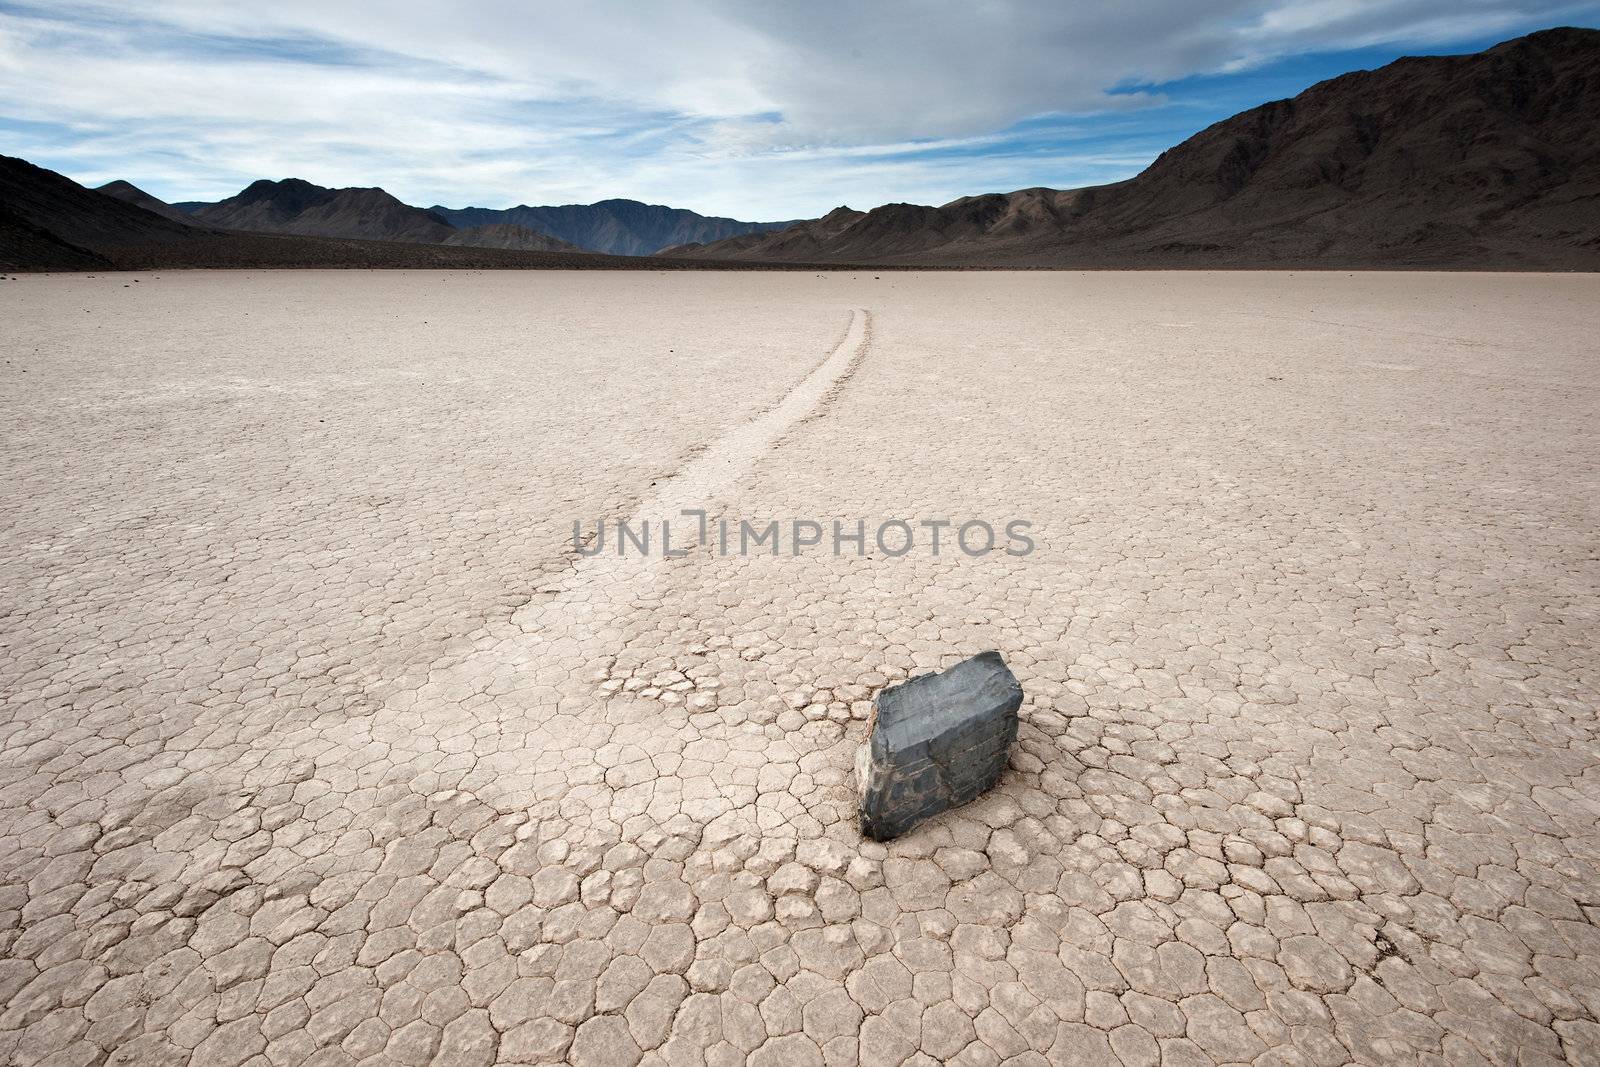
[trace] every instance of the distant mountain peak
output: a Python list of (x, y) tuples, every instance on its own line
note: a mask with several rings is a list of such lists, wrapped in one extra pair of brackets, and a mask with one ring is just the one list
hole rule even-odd
[[(21, 160), (0, 155), (0, 270), (59, 271), (122, 269), (241, 268), (414, 268), (425, 269), (572, 268), (625, 266), (627, 261), (575, 252), (559, 240), (515, 226), (488, 227), (485, 231), (458, 231), (433, 221), (427, 224), (449, 238), (430, 244), (391, 239), (342, 239), (311, 234), (255, 233), (199, 225), (191, 216), (176, 221), (131, 202), (130, 198), (162, 203), (128, 181), (112, 181), (100, 190), (87, 189), (63, 175)], [(329, 198), (327, 208), (341, 213), (356, 209), (376, 211), (367, 223), (383, 223), (394, 209), (427, 218), (429, 214), (399, 203), (380, 190), (368, 189)], [(316, 209), (295, 220), (299, 227), (349, 220)], [(256, 201), (254, 210), (266, 212), (271, 203)], [(219, 205), (199, 203), (195, 209), (213, 209)]]
[(585, 250), (626, 255), (648, 255), (670, 246), (699, 242), (703, 243), (740, 235), (780, 229), (792, 223), (760, 223), (702, 215), (687, 209), (647, 204), (633, 199), (611, 198), (584, 205), (532, 206), (524, 204), (510, 209), (465, 208), (453, 209), (435, 205), (433, 212), (459, 228), (499, 223), (517, 224), (559, 238)]
[(406, 205), (379, 187), (327, 188), (296, 177), (277, 180), (262, 179), (251, 183), (233, 197), (194, 209), (193, 218), (224, 229), (430, 244), (443, 242), (453, 234), (455, 228), (434, 213)]
[(84, 188), (64, 176), (21, 159), (0, 155), (0, 269), (99, 269), (110, 265), (105, 251), (126, 246), (190, 241), (200, 233), (191, 224), (172, 220), (126, 200), (124, 187), (140, 192), (126, 182), (105, 192)]
[(180, 210), (160, 200), (132, 183), (119, 179), (97, 187), (96, 191), (154, 213), (170, 220), (189, 226), (195, 225), (195, 220)]

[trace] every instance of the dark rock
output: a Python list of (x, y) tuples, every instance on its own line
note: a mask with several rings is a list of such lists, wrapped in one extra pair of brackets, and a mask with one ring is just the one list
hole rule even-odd
[(876, 698), (870, 736), (858, 754), (856, 771), (861, 799), (860, 826), (864, 837), (878, 841), (893, 839), (940, 812), (972, 801), (998, 779), (1008, 762), (1009, 747), (1017, 734), (1022, 688), (997, 651), (987, 651), (962, 662), (944, 672), (922, 676), (882, 691)]

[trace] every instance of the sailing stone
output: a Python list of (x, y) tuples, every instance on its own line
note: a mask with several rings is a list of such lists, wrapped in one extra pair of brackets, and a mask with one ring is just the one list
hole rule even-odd
[(859, 750), (856, 767), (860, 801), (860, 831), (875, 842), (893, 839), (942, 811), (970, 802), (995, 783), (1007, 765), (1010, 746), (1017, 734), (1022, 688), (997, 651), (987, 651), (962, 662), (944, 672), (921, 676), (877, 694), (868, 741)]

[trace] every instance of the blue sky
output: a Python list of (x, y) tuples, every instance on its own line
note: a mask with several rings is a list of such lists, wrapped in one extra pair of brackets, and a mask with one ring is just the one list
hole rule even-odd
[(861, 209), (896, 200), (938, 204), (959, 196), (1036, 185), (1067, 187), (1129, 178), (1164, 149), (1214, 121), (1352, 69), (1376, 67), (1402, 54), (1468, 52), (1553, 24), (1600, 26), (1600, 3), (1404, 0), (1129, 0), (1112, 6), (997, 0), (793, 4), (750, 0), (686, 0), (653, 6), (615, 0), (560, 5), (501, 0), (466, 0), (447, 6), (400, 0), (380, 5), (298, 0), (243, 6), (205, 0), (105, 3), (94, 0), (0, 0), (0, 148), (92, 184), (123, 177), (167, 200), (222, 198), (257, 178), (301, 177), (326, 185), (380, 185), (411, 203), (494, 207), (628, 197), (748, 219), (814, 217), (843, 202)]

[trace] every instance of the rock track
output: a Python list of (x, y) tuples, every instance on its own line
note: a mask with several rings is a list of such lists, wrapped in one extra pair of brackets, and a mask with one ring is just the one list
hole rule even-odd
[[(1590, 278), (1184, 276), (578, 277), (282, 275), (40, 280), (0, 290), (18, 337), (6, 402), (5, 614), (0, 619), (0, 1060), (21, 1064), (758, 1063), (1587, 1063), (1600, 1047), (1597, 912), (1596, 578), (1581, 494), (1596, 457), (1583, 406), (1597, 382)], [(1013, 765), (996, 792), (885, 847), (859, 841), (847, 774), (875, 688), (990, 646), (1003, 650), (1027, 693)], [(1031, 557), (581, 556), (569, 545), (574, 517), (674, 518), (686, 506), (742, 517), (1031, 517), (1042, 545)]]

